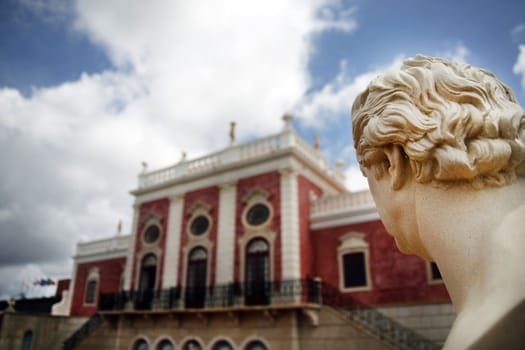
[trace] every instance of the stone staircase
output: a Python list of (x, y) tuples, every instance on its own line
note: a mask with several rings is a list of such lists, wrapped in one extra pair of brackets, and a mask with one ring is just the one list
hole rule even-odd
[(355, 322), (382, 341), (389, 345), (389, 347), (401, 350), (440, 350), (441, 346), (417, 333), (411, 329), (404, 326), (380, 312), (375, 308), (367, 305), (356, 299), (346, 297), (345, 301), (338, 289), (331, 285), (326, 283), (321, 283), (321, 295), (322, 303), (342, 312)]
[(400, 350), (437, 350), (441, 348), (440, 346), (428, 339), (418, 334), (409, 328), (405, 327), (373, 308), (364, 306), (347, 309), (346, 313), (353, 321), (358, 323), (381, 340), (387, 343), (391, 346)]
[(67, 339), (63, 342), (63, 350), (71, 350), (75, 348), (82, 340), (86, 338), (102, 324), (103, 320), (101, 316), (97, 313), (92, 316), (78, 329)]

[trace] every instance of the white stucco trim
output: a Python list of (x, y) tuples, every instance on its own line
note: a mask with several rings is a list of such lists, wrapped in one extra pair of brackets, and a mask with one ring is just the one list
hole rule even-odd
[(216, 284), (225, 284), (233, 282), (234, 266), (235, 229), (236, 209), (236, 196), (237, 188), (235, 183), (228, 183), (220, 186), (219, 204), (218, 213), (217, 247), (216, 256)]
[(155, 256), (156, 262), (155, 289), (160, 289), (160, 266), (162, 259), (162, 252), (160, 248), (156, 246), (142, 249), (139, 253), (136, 254), (135, 259), (135, 268), (136, 274), (134, 282), (134, 290), (139, 290), (139, 285), (141, 277), (142, 269), (142, 262), (146, 256), (151, 255)]
[(274, 281), (275, 270), (275, 266), (274, 262), (275, 258), (275, 242), (276, 234), (268, 229), (262, 229), (264, 230), (247, 231), (238, 239), (240, 259), (239, 274), (240, 272), (239, 280), (241, 283), (245, 283), (246, 265), (246, 249), (248, 244), (253, 240), (258, 238), (262, 238), (268, 243), (269, 247), (269, 275), (270, 281)]
[[(211, 267), (212, 255), (214, 243), (206, 237), (188, 242), (182, 249), (183, 253), (183, 267), (182, 282), (182, 286), (186, 287), (187, 280), (187, 276), (189, 264), (189, 255), (192, 250), (199, 247), (204, 249), (207, 254), (206, 279), (206, 286), (210, 286), (211, 274)], [(184, 306), (184, 294), (181, 297)]]
[(326, 228), (335, 227), (353, 224), (380, 220), (380, 217), (375, 206), (367, 206), (365, 207), (339, 210), (320, 215), (316, 215), (311, 217), (310, 229), (314, 230)]
[(281, 175), (281, 235), (281, 251), (282, 257), (281, 261), (282, 271), (282, 280), (293, 280), (300, 279), (301, 275), (300, 252), (299, 218), (298, 189), (297, 173), (292, 169), (285, 169), (280, 171)]
[(133, 266), (134, 266), (134, 255), (136, 240), (140, 210), (140, 206), (136, 203), (134, 206), (134, 212), (132, 226), (131, 231), (131, 235), (130, 244), (128, 248), (126, 263), (124, 275), (124, 283), (123, 288), (128, 291), (131, 290)]
[(99, 261), (103, 261), (120, 258), (127, 258), (127, 250), (122, 250), (124, 251), (115, 251), (111, 252), (103, 253), (92, 254), (88, 256), (75, 256), (74, 259), (77, 264), (81, 264), (90, 262)]
[(163, 264), (164, 264), (163, 269), (162, 288), (169, 288), (177, 286), (178, 277), (179, 255), (181, 238), (183, 214), (183, 196), (172, 196), (170, 199), (170, 203), (168, 225), (165, 247), (165, 254)]
[(318, 169), (308, 161), (298, 152), (292, 148), (274, 152), (271, 156), (255, 158), (226, 167), (219, 169), (215, 168), (209, 172), (200, 174), (193, 176), (189, 176), (172, 183), (168, 183), (159, 188), (132, 191), (131, 193), (136, 196), (136, 203), (143, 203), (193, 191), (198, 189), (221, 185), (225, 183), (238, 181), (238, 180), (282, 169), (294, 169), (300, 173), (322, 189), (324, 194), (332, 194), (341, 192), (346, 190), (343, 185), (338, 184), (325, 173)]
[[(98, 297), (100, 285), (100, 270), (98, 267), (94, 267), (89, 270), (88, 276), (84, 284), (83, 302), (83, 306), (96, 306), (98, 303)], [(88, 287), (91, 281), (96, 283), (95, 288), (94, 294), (94, 298), (92, 302), (88, 302), (86, 301), (87, 297)]]

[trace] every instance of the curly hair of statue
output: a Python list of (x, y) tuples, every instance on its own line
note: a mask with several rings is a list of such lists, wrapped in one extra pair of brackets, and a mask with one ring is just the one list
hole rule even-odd
[(407, 159), (417, 182), (428, 183), (439, 186), (464, 185), (480, 188), (487, 186), (503, 186), (511, 183), (519, 176), (525, 176), (525, 114), (509, 87), (500, 81), (490, 72), (464, 63), (452, 62), (445, 59), (420, 55), (405, 61), (401, 69), (389, 72), (373, 80), (364, 92), (357, 97), (352, 108), (353, 134), (360, 166), (374, 169), (376, 178), (381, 178), (389, 165), (385, 155), (385, 148), (397, 145), (402, 148), (404, 159)]

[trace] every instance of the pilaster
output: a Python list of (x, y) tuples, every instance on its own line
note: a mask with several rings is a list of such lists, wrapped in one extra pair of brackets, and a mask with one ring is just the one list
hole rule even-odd
[(131, 282), (132, 276), (132, 272), (134, 263), (134, 259), (137, 233), (138, 224), (140, 212), (140, 205), (134, 203), (133, 208), (134, 210), (132, 226), (130, 234), (131, 234), (130, 244), (128, 250), (124, 275), (123, 289), (128, 291), (131, 290), (132, 280)]
[(281, 178), (281, 229), (282, 269), (282, 280), (295, 280), (301, 278), (300, 255), (299, 212), (298, 197), (298, 181), (296, 171), (290, 168), (280, 170)]
[(175, 287), (177, 285), (180, 248), (183, 213), (183, 195), (170, 196), (170, 204), (168, 224), (165, 250), (165, 254), (163, 274), (163, 288)]
[(233, 282), (234, 266), (235, 229), (236, 199), (236, 183), (227, 183), (220, 186), (218, 228), (216, 264), (216, 284), (224, 284)]

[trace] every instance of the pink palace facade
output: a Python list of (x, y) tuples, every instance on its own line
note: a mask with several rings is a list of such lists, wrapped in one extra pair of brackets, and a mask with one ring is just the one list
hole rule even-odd
[(196, 349), (228, 350), (317, 349), (321, 346), (338, 349), (437, 349), (445, 339), (454, 317), (449, 298), (436, 266), (417, 257), (401, 254), (381, 223), (369, 192), (350, 193), (345, 189), (342, 164), (331, 167), (317, 149), (301, 139), (293, 129), (290, 116), (284, 116), (284, 129), (280, 133), (243, 144), (232, 144), (225, 149), (195, 160), (183, 159), (172, 167), (140, 173), (137, 188), (131, 192), (134, 197), (134, 214), (131, 234), (78, 244), (74, 262), (71, 284), (62, 301), (53, 307), (53, 314), (71, 317), (86, 317), (86, 323), (66, 339), (65, 348), (145, 350)]

